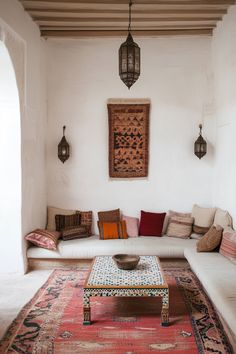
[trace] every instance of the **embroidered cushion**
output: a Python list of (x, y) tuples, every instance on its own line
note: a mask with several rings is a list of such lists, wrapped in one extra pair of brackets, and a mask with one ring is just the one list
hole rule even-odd
[(71, 210), (56, 208), (57, 207), (52, 207), (48, 206), (47, 211), (47, 225), (46, 229), (51, 231), (55, 231), (56, 229), (55, 217), (57, 214), (64, 215), (68, 215), (75, 214), (76, 212), (76, 210)]
[(98, 221), (98, 225), (100, 237), (100, 239), (106, 240), (107, 239), (127, 239), (128, 237), (126, 229), (126, 225), (125, 221), (113, 222), (106, 222)]
[(171, 216), (170, 219), (169, 224), (167, 230), (167, 236), (173, 237), (184, 238), (189, 238), (192, 232), (193, 218), (188, 216), (189, 217), (179, 216)]
[(139, 235), (148, 236), (162, 236), (162, 233), (163, 225), (166, 213), (156, 213), (148, 212), (141, 210), (141, 216), (139, 230)]
[(81, 217), (80, 220), (80, 225), (82, 226), (86, 226), (88, 231), (88, 234), (89, 236), (92, 235), (92, 220), (93, 214), (92, 216), (92, 211), (77, 211), (77, 212), (80, 216)]
[(35, 245), (39, 247), (45, 248), (51, 250), (56, 250), (57, 248), (58, 240), (61, 234), (59, 233), (61, 232), (54, 231), (50, 231), (42, 229), (36, 229), (25, 236), (25, 239), (29, 241)]
[(213, 225), (209, 230), (197, 243), (197, 252), (209, 252), (214, 250), (220, 245), (222, 237), (223, 228), (220, 226), (219, 225), (215, 226)]
[(120, 220), (120, 209), (114, 209), (116, 210), (103, 211), (99, 211), (98, 214), (98, 219), (99, 221), (114, 222), (119, 222)]
[(122, 219), (126, 222), (126, 227), (128, 236), (131, 237), (138, 237), (139, 233), (139, 219), (135, 217), (132, 217), (123, 215)]
[(216, 210), (216, 208), (204, 208), (197, 205), (194, 205), (192, 211), (192, 216), (194, 219), (193, 232), (199, 234), (204, 234), (209, 230), (213, 223)]
[(223, 232), (223, 236), (220, 248), (220, 254), (221, 254), (227, 258), (232, 262), (235, 264), (236, 264), (236, 231), (232, 230), (228, 231), (227, 230)]
[(74, 239), (84, 238), (89, 236), (88, 232), (88, 228), (87, 226), (83, 226), (79, 225), (81, 226), (72, 227), (62, 230), (61, 234), (64, 241)]
[(60, 231), (66, 228), (77, 226), (81, 225), (80, 224), (81, 217), (79, 213), (75, 213), (77, 214), (67, 215), (57, 215), (55, 216), (56, 228), (57, 231)]

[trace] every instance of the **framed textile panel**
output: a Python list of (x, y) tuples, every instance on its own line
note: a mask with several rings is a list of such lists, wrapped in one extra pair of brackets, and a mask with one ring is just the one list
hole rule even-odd
[(108, 103), (109, 131), (109, 176), (115, 178), (125, 178), (146, 177), (148, 174), (148, 157), (149, 153), (148, 149), (149, 141), (149, 116), (150, 104), (148, 103), (112, 104)]

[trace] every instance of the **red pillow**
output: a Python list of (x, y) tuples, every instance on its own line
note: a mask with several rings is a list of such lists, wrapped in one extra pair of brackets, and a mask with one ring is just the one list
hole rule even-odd
[(166, 213), (158, 213), (146, 212), (141, 210), (141, 217), (139, 231), (139, 235), (148, 236), (162, 236), (162, 230), (165, 217)]

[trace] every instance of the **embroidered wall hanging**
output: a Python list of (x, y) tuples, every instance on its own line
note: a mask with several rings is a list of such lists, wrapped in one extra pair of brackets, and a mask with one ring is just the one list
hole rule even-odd
[(146, 177), (148, 174), (148, 155), (149, 133), (149, 117), (150, 103), (146, 100), (120, 100), (109, 100), (108, 103), (109, 129), (109, 176), (115, 178), (125, 178)]

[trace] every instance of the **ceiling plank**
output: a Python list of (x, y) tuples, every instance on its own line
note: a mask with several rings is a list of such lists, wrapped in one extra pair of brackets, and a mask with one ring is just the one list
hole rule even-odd
[[(95, 37), (124, 37), (127, 35), (127, 31), (101, 31), (71, 30), (67, 31), (55, 30), (42, 30), (41, 35), (46, 38), (72, 38)], [(198, 35), (211, 36), (212, 34), (212, 29), (176, 29), (174, 30), (155, 30), (137, 31), (133, 31), (133, 34), (135, 37), (140, 36), (154, 36), (152, 37), (161, 36), (170, 36), (183, 35), (181, 36), (191, 35), (191, 36), (195, 35), (200, 36)]]

